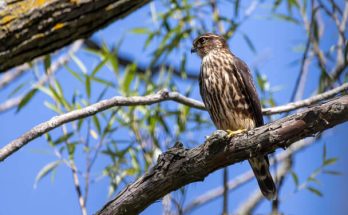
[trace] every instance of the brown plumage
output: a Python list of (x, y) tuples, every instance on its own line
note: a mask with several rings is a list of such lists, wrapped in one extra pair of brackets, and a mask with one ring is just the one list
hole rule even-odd
[[(264, 124), (262, 115), (260, 102), (248, 67), (243, 61), (231, 53), (224, 38), (218, 35), (207, 33), (194, 40), (191, 52), (197, 52), (202, 59), (199, 83), (200, 87), (200, 92), (204, 103), (217, 129), (235, 131), (244, 129), (248, 130), (260, 126)], [(263, 194), (266, 198), (271, 200), (276, 198), (276, 189), (271, 175), (269, 171), (269, 164), (267, 155), (261, 155), (248, 159)]]

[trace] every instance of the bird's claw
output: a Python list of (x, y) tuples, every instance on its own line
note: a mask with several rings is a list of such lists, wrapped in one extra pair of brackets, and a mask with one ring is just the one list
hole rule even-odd
[(226, 130), (226, 132), (229, 134), (227, 135), (230, 139), (231, 138), (238, 134), (242, 133), (246, 131), (246, 129), (239, 129), (235, 131), (230, 130)]

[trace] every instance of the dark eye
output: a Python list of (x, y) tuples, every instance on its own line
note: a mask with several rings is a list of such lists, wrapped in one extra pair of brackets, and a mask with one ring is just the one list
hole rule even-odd
[(207, 40), (204, 38), (200, 38), (199, 41), (199, 43), (203, 44), (206, 43)]

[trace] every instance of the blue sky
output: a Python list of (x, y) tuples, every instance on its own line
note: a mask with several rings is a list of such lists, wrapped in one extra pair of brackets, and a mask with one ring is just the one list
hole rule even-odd
[[(33, 188), (35, 178), (39, 170), (46, 164), (56, 159), (45, 139), (41, 137), (33, 141), (13, 155), (0, 165), (0, 215), (33, 214), (79, 214), (80, 211), (72, 182), (71, 172), (65, 167), (59, 167), (53, 181), (48, 176), (41, 181), (36, 189)], [(241, 31), (248, 34), (255, 44), (258, 54), (252, 53), (243, 39), (241, 34), (237, 34), (229, 43), (231, 50), (249, 65), (259, 62), (260, 72), (268, 76), (271, 86), (281, 89), (273, 94), (280, 105), (289, 102), (294, 83), (299, 72), (299, 64), (290, 67), (291, 62), (301, 57), (301, 53), (294, 52), (292, 47), (303, 42), (305, 33), (301, 27), (281, 21), (268, 18), (269, 6), (263, 3), (257, 9), (254, 15), (242, 26)], [(348, 195), (348, 188), (346, 184), (348, 171), (346, 165), (348, 161), (346, 139), (347, 122), (332, 129), (325, 133), (323, 138), (311, 147), (299, 153), (294, 160), (294, 169), (302, 183), (310, 173), (321, 164), (321, 159), (323, 144), (327, 145), (329, 157), (339, 157), (339, 162), (330, 168), (342, 172), (342, 176), (319, 175), (320, 185), (315, 185), (324, 193), (324, 197), (318, 197), (305, 190), (293, 194), (294, 183), (291, 177), (287, 177), (281, 193), (282, 200), (280, 210), (286, 214), (344, 214), (348, 209), (348, 205), (344, 202)], [(16, 114), (14, 110), (0, 114), (0, 146), (3, 146), (35, 125), (55, 115), (46, 109), (43, 104), (47, 97), (39, 93), (22, 111)], [(123, 33), (134, 27), (140, 27), (151, 24), (149, 4), (122, 20), (118, 21), (93, 35), (94, 40), (104, 41), (108, 44), (114, 44), (121, 38)], [(139, 62), (146, 63), (150, 55), (149, 51), (143, 53), (142, 49), (145, 38), (138, 35), (128, 34), (119, 51), (134, 57)], [(102, 180), (92, 185), (87, 206), (89, 213), (93, 213), (102, 207), (107, 201), (108, 180)], [(188, 195), (186, 203), (206, 191), (221, 185), (222, 178), (221, 170), (210, 175), (202, 182), (191, 184), (187, 186)], [(230, 195), (230, 212), (247, 198), (251, 191), (257, 187), (255, 179)], [(191, 214), (216, 214), (221, 212), (221, 198), (196, 210)], [(246, 161), (229, 167), (229, 174), (231, 178), (250, 169)], [(63, 68), (56, 77), (64, 82), (66, 92), (75, 87), (71, 77)], [(306, 88), (305, 97), (309, 96), (316, 87), (316, 70), (312, 67)], [(195, 85), (194, 95), (190, 96), (201, 101), (198, 91), (198, 83), (190, 81), (178, 82), (178, 89), (183, 91), (191, 85)], [(189, 69), (198, 73), (200, 61), (197, 56), (188, 54)], [(161, 202), (158, 201), (145, 210), (142, 214), (161, 214)], [(96, 65), (97, 61), (84, 51), (80, 51), (78, 55), (82, 61), (88, 61), (87, 64)], [(270, 212), (270, 204), (264, 201), (257, 211), (258, 215)], [(210, 134), (214, 128), (195, 135), (202, 143), (205, 136)], [(108, 160), (101, 158), (95, 167), (95, 171), (101, 170)], [(0, 100), (4, 101), (8, 93), (14, 88), (8, 88), (0, 96)], [(334, 37), (326, 37), (324, 45), (329, 44), (337, 39)], [(332, 27), (327, 25), (325, 32), (330, 35)], [(32, 74), (26, 74), (21, 80), (31, 79)], [(222, 13), (228, 13), (228, 8), (221, 8)], [(179, 51), (189, 53), (189, 46), (186, 50)], [(156, 43), (151, 45), (156, 48)]]

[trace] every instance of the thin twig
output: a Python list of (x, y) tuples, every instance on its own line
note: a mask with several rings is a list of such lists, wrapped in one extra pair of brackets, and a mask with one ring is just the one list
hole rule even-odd
[[(78, 176), (78, 170), (75, 164), (73, 157), (69, 154), (69, 164), (68, 166), (70, 167), (73, 177), (73, 181), (77, 196), (82, 215), (87, 215), (87, 211), (85, 201), (82, 194), (81, 187)], [(68, 134), (67, 129), (65, 125), (62, 126), (63, 134), (66, 135)], [(67, 148), (68, 148), (71, 143), (70, 144), (68, 140), (65, 140), (64, 142)]]
[[(253, 214), (253, 211), (256, 207), (261, 201), (264, 197), (260, 191), (259, 189), (256, 189), (254, 193), (249, 197), (248, 196), (248, 201), (239, 206), (235, 214)], [(287, 174), (290, 169), (291, 165), (291, 163), (284, 161), (282, 165), (277, 172), (277, 176), (278, 178), (282, 178)]]
[(23, 75), (30, 67), (28, 64), (25, 64), (25, 65), (17, 67), (15, 70), (12, 70), (3, 74), (1, 77), (0, 82), (0, 89), (5, 88), (9, 84), (17, 79)]
[(70, 163), (70, 164), (73, 176), (73, 180), (76, 192), (78, 196), (79, 204), (81, 209), (82, 215), (87, 215), (87, 212), (85, 202), (82, 194), (78, 177), (78, 172), (75, 164), (71, 158)]
[(228, 167), (225, 167), (223, 170), (223, 208), (222, 215), (228, 215)]
[(348, 89), (348, 83), (345, 83), (338, 87), (321, 94), (316, 95), (306, 99), (295, 102), (289, 103), (285, 105), (275, 107), (271, 108), (267, 108), (263, 109), (263, 114), (268, 115), (286, 112), (290, 111), (304, 107), (309, 106), (323, 100), (328, 99)]
[[(299, 91), (303, 91), (304, 89), (305, 84), (306, 80), (305, 80), (308, 74), (308, 67), (310, 63), (309, 57), (308, 54), (311, 42), (311, 41), (308, 35), (305, 48), (301, 61), (300, 72), (298, 77), (295, 83), (294, 91), (293, 91), (290, 102), (297, 101), (299, 97), (298, 95)], [(313, 15), (312, 18), (310, 25), (312, 25), (313, 21)], [(312, 28), (313, 27), (309, 27), (310, 32)], [(312, 32), (308, 33), (311, 34), (311, 33)]]

